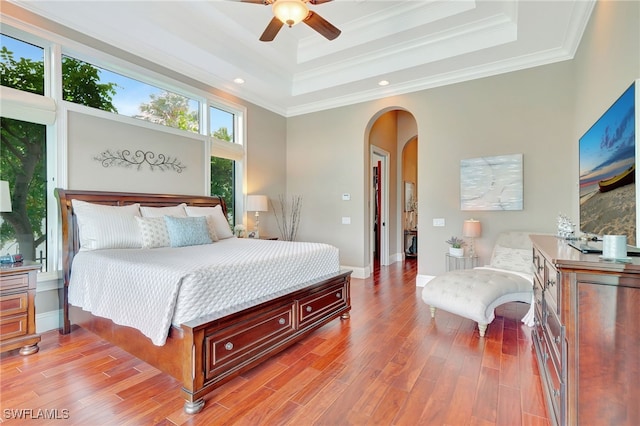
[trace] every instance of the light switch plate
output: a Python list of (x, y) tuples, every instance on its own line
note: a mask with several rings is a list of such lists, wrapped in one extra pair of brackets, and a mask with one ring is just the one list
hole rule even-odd
[(347, 224), (351, 224), (351, 218), (349, 217), (342, 217), (342, 224), (349, 225)]
[(434, 218), (433, 221), (433, 226), (436, 227), (444, 227), (445, 225), (445, 219), (443, 218)]

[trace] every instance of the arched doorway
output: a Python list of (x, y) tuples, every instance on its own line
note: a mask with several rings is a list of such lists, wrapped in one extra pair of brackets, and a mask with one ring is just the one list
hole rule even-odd
[[(404, 186), (404, 168), (403, 153), (405, 145), (413, 140), (417, 145), (417, 123), (411, 112), (398, 108), (389, 108), (379, 112), (370, 121), (368, 128), (368, 136), (366, 140), (369, 155), (367, 173), (369, 207), (367, 220), (369, 224), (368, 240), (370, 267), (372, 271), (378, 266), (385, 266), (405, 259), (405, 226), (406, 220)], [(417, 191), (417, 148), (416, 151), (414, 171), (414, 186)]]

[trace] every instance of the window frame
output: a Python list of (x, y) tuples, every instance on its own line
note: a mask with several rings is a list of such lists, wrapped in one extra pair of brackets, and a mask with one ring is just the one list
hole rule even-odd
[[(238, 157), (235, 162), (235, 195), (235, 219), (244, 217), (244, 199), (246, 176), (246, 122), (247, 108), (215, 95), (208, 91), (194, 87), (165, 75), (100, 50), (82, 44), (76, 41), (23, 23), (10, 16), (1, 15), (4, 21), (1, 33), (44, 49), (44, 96), (56, 101), (55, 123), (46, 125), (47, 148), (47, 231), (47, 272), (39, 272), (39, 281), (60, 278), (61, 254), (59, 248), (60, 235), (57, 200), (53, 190), (58, 187), (66, 188), (68, 184), (67, 112), (75, 110), (88, 114), (91, 109), (110, 115), (110, 119), (144, 127), (151, 125), (156, 130), (172, 133), (177, 132), (204, 140), (205, 157), (202, 164), (206, 181), (203, 186), (203, 195), (209, 195), (211, 184), (210, 158), (213, 152), (212, 146), (214, 142), (231, 149)], [(182, 95), (199, 102), (199, 134), (166, 126), (73, 103), (62, 100), (62, 55), (70, 56), (96, 66), (171, 92)], [(234, 142), (221, 141), (210, 136), (209, 105), (234, 114)], [(235, 147), (228, 147), (229, 143)]]

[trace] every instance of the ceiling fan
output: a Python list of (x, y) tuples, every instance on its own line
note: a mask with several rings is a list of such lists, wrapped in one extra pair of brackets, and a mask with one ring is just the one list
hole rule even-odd
[(267, 5), (272, 5), (274, 16), (267, 26), (260, 38), (263, 42), (273, 41), (281, 28), (285, 24), (291, 27), (299, 22), (303, 22), (329, 40), (333, 40), (339, 36), (341, 31), (319, 15), (308, 8), (307, 3), (315, 5), (326, 3), (333, 0), (239, 0), (243, 2)]

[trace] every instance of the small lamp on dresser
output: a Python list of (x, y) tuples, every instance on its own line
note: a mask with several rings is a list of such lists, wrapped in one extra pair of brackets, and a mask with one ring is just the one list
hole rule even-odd
[(250, 212), (252, 211), (255, 212), (255, 223), (253, 232), (249, 234), (253, 238), (259, 238), (259, 212), (264, 212), (268, 211), (268, 200), (267, 196), (263, 195), (247, 195), (247, 211)]
[(480, 237), (482, 229), (481, 224), (478, 220), (470, 219), (464, 221), (463, 228), (462, 237), (471, 238), (470, 249), (470, 257), (474, 257), (476, 256), (474, 244), (474, 239)]

